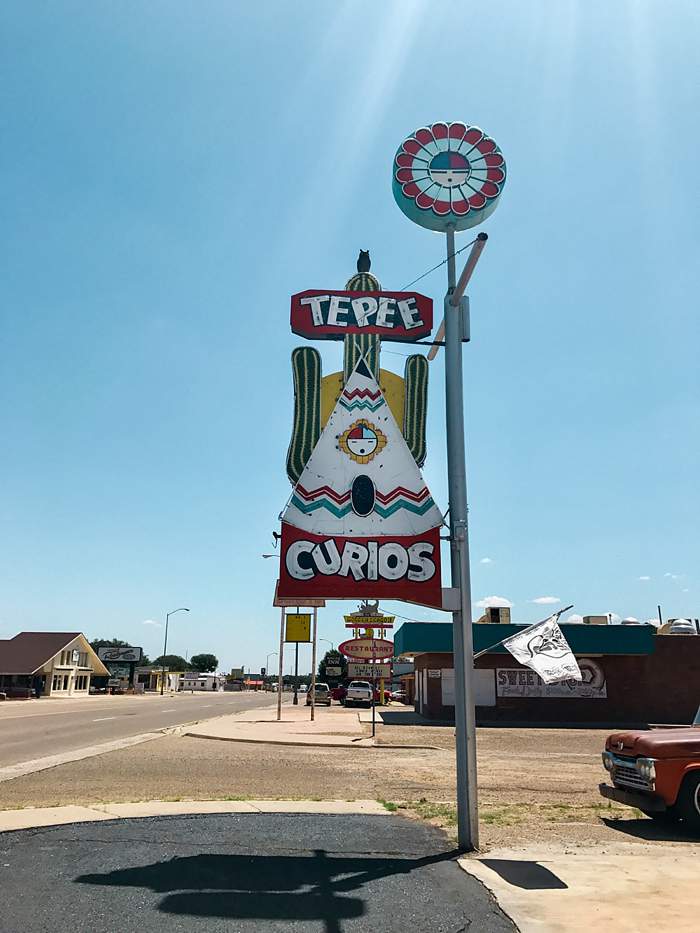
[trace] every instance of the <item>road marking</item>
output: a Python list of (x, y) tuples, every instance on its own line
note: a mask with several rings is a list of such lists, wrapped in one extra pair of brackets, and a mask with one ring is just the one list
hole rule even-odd
[(174, 711), (177, 711), (176, 708), (171, 708), (167, 709), (161, 710), (162, 713)]
[(91, 721), (95, 722), (98, 722), (112, 720), (119, 718), (115, 716), (109, 716), (111, 717), (106, 717), (94, 719)]
[(209, 708), (213, 705), (211, 704), (206, 704), (201, 707), (202, 709), (207, 708)]

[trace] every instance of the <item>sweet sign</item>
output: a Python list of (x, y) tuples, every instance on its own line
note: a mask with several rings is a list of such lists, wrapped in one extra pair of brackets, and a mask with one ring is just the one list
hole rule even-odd
[(377, 292), (314, 290), (308, 290), (291, 296), (291, 328), (294, 333), (310, 339), (325, 339), (342, 340), (348, 334), (374, 334), (388, 340), (413, 341), (430, 336), (433, 324), (433, 312), (432, 299), (420, 294), (411, 292)]

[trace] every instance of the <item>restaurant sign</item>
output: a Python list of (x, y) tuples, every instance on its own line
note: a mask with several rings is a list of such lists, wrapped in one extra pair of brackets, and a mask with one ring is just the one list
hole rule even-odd
[(353, 662), (348, 663), (348, 677), (356, 679), (370, 680), (381, 679), (389, 679), (391, 676), (391, 667), (389, 663), (379, 664), (368, 664)]
[(370, 661), (375, 659), (392, 657), (394, 652), (394, 647), (393, 642), (381, 639), (372, 639), (360, 638), (347, 640), (338, 646), (338, 649), (344, 656), (360, 660)]
[(308, 290), (291, 296), (291, 328), (294, 333), (310, 339), (343, 340), (347, 334), (374, 334), (387, 340), (414, 341), (428, 337), (432, 331), (433, 321), (432, 299), (418, 293), (408, 292), (379, 292)]
[(365, 628), (378, 629), (384, 629), (393, 627), (395, 616), (383, 615), (345, 615), (345, 627), (355, 629)]

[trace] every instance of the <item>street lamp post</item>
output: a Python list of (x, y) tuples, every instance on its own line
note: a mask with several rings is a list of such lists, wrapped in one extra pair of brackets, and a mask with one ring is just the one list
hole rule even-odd
[(269, 666), (269, 658), (272, 656), (277, 656), (279, 652), (271, 652), (267, 654), (266, 659), (266, 676), (268, 676)]
[(163, 656), (161, 675), (161, 686), (160, 693), (162, 697), (164, 693), (165, 660), (165, 656), (167, 652), (168, 624), (170, 615), (174, 614), (181, 611), (185, 611), (190, 612), (189, 608), (183, 607), (178, 608), (178, 609), (171, 611), (166, 614), (166, 621), (164, 641)]
[(331, 646), (331, 650), (335, 652), (335, 647), (333, 643), (329, 640), (324, 638), (319, 637), (318, 641), (321, 641), (327, 643)]

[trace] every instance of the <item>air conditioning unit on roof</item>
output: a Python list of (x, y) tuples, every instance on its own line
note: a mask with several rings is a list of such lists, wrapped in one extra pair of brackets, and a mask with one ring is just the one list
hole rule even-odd
[(583, 623), (589, 625), (609, 625), (609, 620), (607, 615), (589, 615), (587, 616), (583, 616)]

